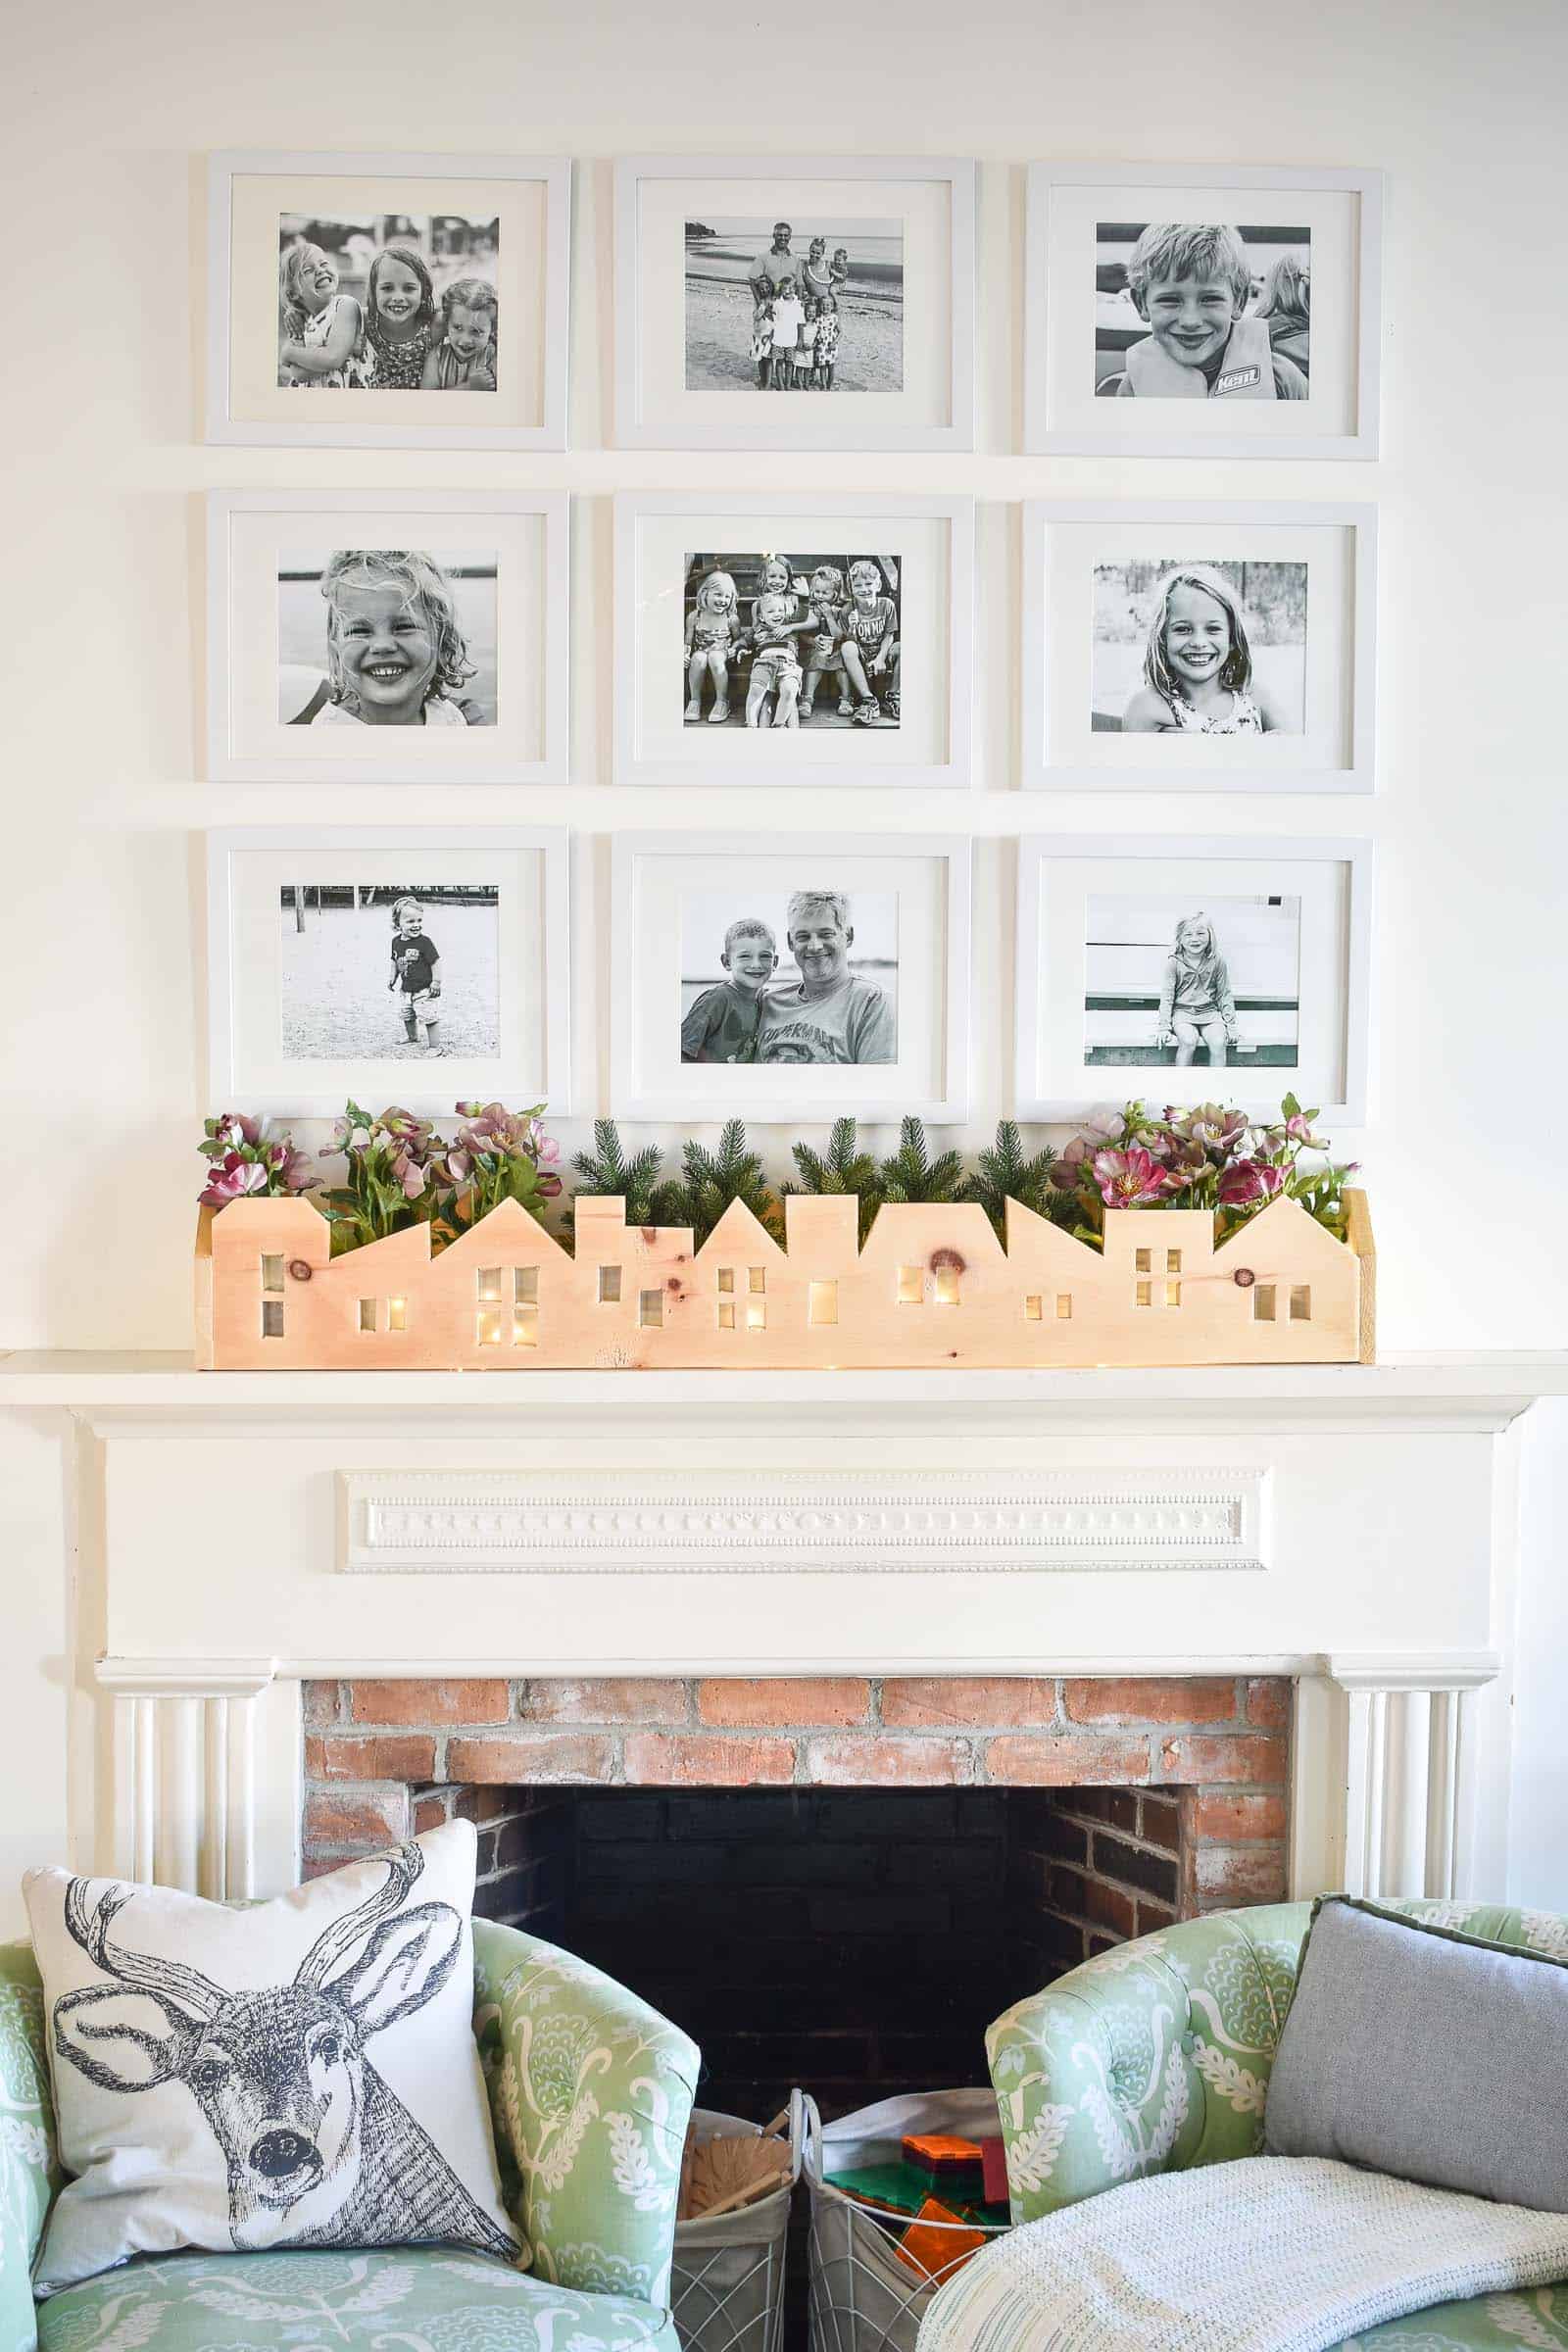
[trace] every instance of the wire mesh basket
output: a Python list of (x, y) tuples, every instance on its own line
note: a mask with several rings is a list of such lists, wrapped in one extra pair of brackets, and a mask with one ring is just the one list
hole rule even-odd
[(912, 2226), (910, 2214), (870, 2206), (834, 2187), (824, 2174), (898, 2161), (906, 2134), (940, 2132), (977, 2139), (998, 2132), (997, 2102), (991, 2088), (966, 2088), (897, 2097), (858, 2111), (829, 2126), (808, 2130), (805, 2170), (810, 2201), (808, 2251), (810, 2352), (914, 2352), (921, 2320), (940, 2287), (976, 2249), (977, 2241), (1002, 2235), (1007, 2225), (919, 2220), (918, 2258), (904, 2242)]
[(810, 2129), (821, 2130), (813, 2103), (797, 2089), (788, 2107), (765, 2128), (717, 2111), (694, 2110), (688, 2137), (698, 2143), (717, 2137), (778, 2134), (780, 2164), (788, 2166), (788, 2180), (770, 2193), (732, 2212), (701, 2216), (676, 2224), (670, 2292), (672, 2316), (683, 2352), (782, 2352), (787, 2244), (794, 2186), (800, 2178), (805, 2144)]

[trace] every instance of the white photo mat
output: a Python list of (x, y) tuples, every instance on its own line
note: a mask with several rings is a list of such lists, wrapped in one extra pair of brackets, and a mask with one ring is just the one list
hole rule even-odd
[[(969, 1103), (970, 843), (959, 836), (756, 835), (648, 833), (616, 835), (612, 849), (612, 1112), (622, 1118), (784, 1121), (855, 1115), (869, 1120), (917, 1115), (937, 1124), (963, 1120)], [(897, 1048), (893, 1062), (804, 1066), (683, 1064), (681, 1060), (683, 909), (700, 900), (705, 911), (731, 903), (735, 920), (818, 886), (849, 893), (853, 927), (856, 896), (877, 901), (884, 927), (888, 898), (897, 900)], [(775, 916), (781, 981), (796, 973)]]
[[(1370, 841), (1346, 839), (1031, 836), (1019, 841), (1014, 1114), (1023, 1120), (1073, 1121), (1139, 1096), (1158, 1103), (1233, 1102), (1252, 1115), (1276, 1115), (1285, 1092), (1321, 1110), (1325, 1124), (1360, 1125), (1366, 1120), (1373, 852)], [(1086, 1042), (1089, 901), (1118, 896), (1191, 900), (1195, 911), (1226, 898), (1285, 897), (1298, 902), (1298, 1045), (1296, 1065), (1249, 1070), (1239, 1058), (1218, 1069), (1200, 1059), (1182, 1070), (1167, 1061), (1102, 1066), (1089, 1062)]]
[[(208, 765), (213, 782), (554, 784), (567, 781), (569, 574), (568, 498), (564, 493), (497, 491), (357, 494), (298, 491), (208, 492)], [(282, 722), (279, 710), (280, 570), (322, 549), (406, 549), (413, 546), (443, 566), (466, 557), (494, 555), (495, 724), (465, 728), (299, 727)], [(320, 602), (320, 654), (324, 664), (326, 607)]]
[[(974, 446), (976, 254), (974, 163), (962, 159), (643, 156), (621, 159), (615, 166), (615, 441), (620, 447), (785, 450), (971, 450)], [(858, 220), (902, 222), (904, 285), (917, 296), (904, 311), (902, 387), (899, 391), (772, 392), (686, 388), (685, 222), (708, 214), (771, 221), (793, 215), (839, 220), (850, 236)]]
[[(564, 450), (565, 443), (571, 167), (566, 158), (229, 151), (212, 155), (209, 170), (209, 254), (206, 438), (209, 443), (247, 446)], [(496, 392), (290, 388), (277, 383), (277, 234), (281, 215), (354, 218), (365, 212), (498, 220)]]
[[(920, 787), (970, 786), (974, 652), (974, 517), (968, 499), (704, 497), (625, 493), (614, 500), (615, 662), (614, 776), (616, 783), (717, 784), (785, 790), (832, 783)], [(901, 710), (898, 727), (686, 725), (685, 587), (687, 558), (720, 547), (779, 553), (839, 545), (895, 556), (900, 571)], [(747, 671), (736, 671), (736, 702), (744, 702)]]
[[(350, 1094), (373, 1110), (392, 1101), (421, 1115), (449, 1115), (458, 1099), (502, 1100), (514, 1109), (544, 1100), (559, 1116), (569, 1113), (569, 838), (564, 828), (358, 829), (217, 828), (206, 836), (209, 1003), (209, 1096), (214, 1113), (232, 1106), (279, 1117), (334, 1117)], [(494, 990), (498, 1049), (469, 1056), (364, 1054), (332, 1058), (287, 1054), (282, 1037), (284, 891), (322, 885), (373, 889), (476, 885), (496, 890)], [(398, 1014), (385, 979), (391, 937), (390, 911), (378, 905), (353, 960), (372, 1032), (396, 1045)], [(428, 911), (428, 932), (440, 949), (441, 908)]]
[[(1377, 593), (1377, 518), (1375, 507), (1236, 502), (1135, 503), (1025, 502), (1022, 619), (1023, 778), (1026, 787), (1081, 790), (1301, 792), (1362, 794), (1374, 792)], [(1286, 563), (1306, 567), (1306, 623), (1301, 731), (1230, 736), (1102, 732), (1095, 729), (1095, 567), (1133, 560), (1177, 564)]]
[[(1376, 171), (1034, 163), (1027, 175), (1024, 450), (1044, 454), (1372, 459), (1379, 455), (1383, 176)], [(1307, 400), (1228, 402), (1097, 399), (1094, 388), (1097, 226), (1107, 220), (1300, 223), (1311, 239), (1311, 369)]]

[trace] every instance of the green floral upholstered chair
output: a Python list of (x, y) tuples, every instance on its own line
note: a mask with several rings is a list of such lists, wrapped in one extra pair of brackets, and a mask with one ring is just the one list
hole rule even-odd
[(526, 1934), (475, 1920), (475, 2032), (488, 2083), (504, 2194), (532, 2257), (526, 2272), (475, 2253), (433, 2249), (169, 2255), (128, 2264), (33, 2305), (28, 2272), (59, 2181), (39, 1978), (27, 1945), (0, 1946), (0, 2352), (236, 2352), (329, 2343), (345, 2352), (388, 2344), (413, 2352), (679, 2352), (667, 2306), (679, 2169), (699, 2063), (691, 2039), (601, 1973)]
[[(1260, 2153), (1268, 2080), (1294, 1990), (1311, 1906), (1306, 1902), (1220, 1913), (1105, 1951), (1009, 2009), (988, 2031), (987, 2049), (1005, 2146), (1013, 2219), (1029, 2222), (1129, 2180)], [(1371, 2328), (1354, 2342), (1389, 2352), (1498, 2352), (1527, 2345), (1537, 2352), (1568, 2352), (1567, 2281), (1554, 2286), (1445, 2304)], [(1493, 1941), (1568, 1957), (1568, 1920), (1553, 1915), (1458, 1902), (1413, 1900), (1388, 1906)]]

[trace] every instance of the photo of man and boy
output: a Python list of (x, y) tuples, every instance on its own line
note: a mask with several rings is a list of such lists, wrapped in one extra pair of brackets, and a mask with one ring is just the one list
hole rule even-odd
[[(861, 893), (853, 904), (843, 891), (806, 889), (787, 896), (759, 892), (750, 912), (734, 914), (733, 900), (710, 893), (692, 893), (682, 905), (681, 1059), (683, 1063), (799, 1065), (893, 1063), (897, 1058), (898, 894)], [(793, 971), (781, 963), (781, 937)]]
[(1295, 226), (1250, 226), (1182, 222), (1100, 222), (1097, 227), (1095, 389), (1098, 397), (1178, 400), (1306, 400), (1310, 395), (1310, 230)]

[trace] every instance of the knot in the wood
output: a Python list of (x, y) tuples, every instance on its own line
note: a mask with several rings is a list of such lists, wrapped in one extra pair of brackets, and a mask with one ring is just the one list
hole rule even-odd
[(297, 1258), (288, 1262), (287, 1271), (291, 1278), (301, 1282), (309, 1282), (312, 1278), (313, 1270), (309, 1262), (303, 1259)]
[(1255, 1274), (1251, 1268), (1243, 1266), (1235, 1269), (1233, 1278), (1236, 1285), (1244, 1289), (1251, 1287), (1255, 1281)]
[(964, 1271), (965, 1261), (960, 1253), (951, 1248), (939, 1248), (930, 1255), (929, 1264), (932, 1271), (949, 1270), (957, 1273)]

